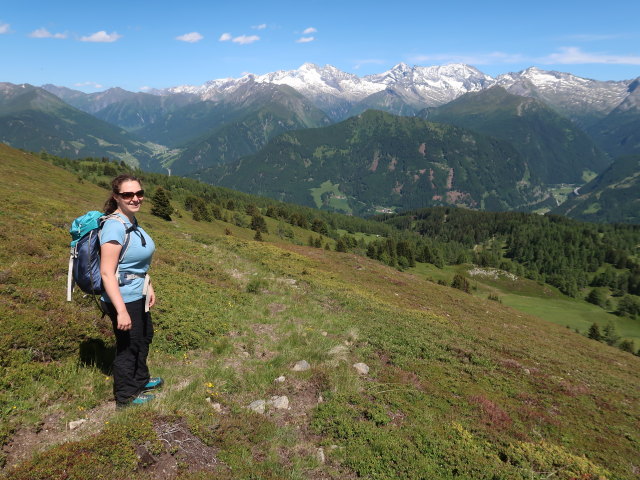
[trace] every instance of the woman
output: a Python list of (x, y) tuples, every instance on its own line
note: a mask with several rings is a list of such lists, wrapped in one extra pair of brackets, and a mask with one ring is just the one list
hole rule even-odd
[[(146, 362), (153, 335), (153, 327), (148, 309), (155, 304), (155, 291), (149, 282), (147, 274), (155, 247), (153, 240), (137, 223), (135, 215), (140, 209), (144, 195), (139, 179), (130, 175), (120, 175), (111, 182), (112, 192), (105, 205), (106, 219), (100, 233), (101, 254), (100, 269), (105, 291), (102, 297), (103, 308), (111, 318), (116, 339), (116, 354), (113, 365), (114, 391), (117, 406), (122, 407), (132, 404), (145, 404), (155, 397), (145, 391), (161, 386), (163, 381), (160, 377), (151, 378)], [(121, 258), (123, 246), (125, 250)]]

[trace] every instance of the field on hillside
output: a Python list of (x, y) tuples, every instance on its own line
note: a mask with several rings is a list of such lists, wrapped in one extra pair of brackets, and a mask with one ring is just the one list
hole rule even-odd
[[(110, 359), (113, 354), (112, 332), (90, 301), (77, 294), (71, 304), (64, 299), (70, 222), (81, 213), (100, 206), (108, 192), (34, 157), (0, 145), (0, 352), (0, 439), (5, 479), (351, 479), (563, 479), (638, 478), (640, 451), (640, 358), (583, 337), (572, 330), (511, 309), (505, 305), (430, 282), (423, 275), (404, 273), (363, 257), (303, 246), (311, 232), (296, 228), (292, 243), (279, 238), (271, 221), (263, 242), (253, 240), (255, 232), (223, 221), (195, 222), (185, 213), (168, 222), (150, 215), (148, 203), (138, 219), (158, 245), (151, 272), (159, 302), (152, 312), (156, 330), (150, 362), (153, 374), (161, 374), (168, 383), (150, 406), (115, 411), (111, 396)], [(304, 359), (310, 368), (293, 368)]]
[[(429, 264), (419, 264), (412, 271), (419, 275), (436, 281), (440, 280), (450, 285), (456, 273), (461, 273), (470, 279), (474, 297), (486, 298), (491, 294), (497, 296), (503, 304), (522, 312), (534, 315), (546, 321), (586, 334), (592, 324), (596, 323), (602, 328), (609, 323), (613, 324), (622, 339), (633, 340), (635, 345), (640, 346), (640, 321), (626, 317), (617, 316), (597, 306), (578, 299), (574, 299), (562, 294), (554, 287), (524, 278), (511, 279), (503, 276), (506, 272), (502, 272), (494, 279), (495, 269), (488, 268), (484, 269), (472, 267), (468, 265), (450, 266), (441, 269)], [(474, 275), (469, 272), (479, 272)]]

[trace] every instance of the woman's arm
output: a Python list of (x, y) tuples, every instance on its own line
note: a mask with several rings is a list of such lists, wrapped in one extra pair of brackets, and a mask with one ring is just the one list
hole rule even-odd
[(153, 307), (154, 303), (155, 305), (156, 300), (155, 293), (152, 284), (149, 284), (148, 289), (147, 295), (149, 296), (149, 307)]
[(116, 273), (119, 257), (122, 247), (117, 241), (110, 241), (105, 243), (101, 246), (100, 269), (103, 285), (108, 296), (115, 308), (117, 313), (117, 328), (121, 330), (131, 330), (131, 319), (128, 313), (120, 291), (118, 279), (116, 277)]

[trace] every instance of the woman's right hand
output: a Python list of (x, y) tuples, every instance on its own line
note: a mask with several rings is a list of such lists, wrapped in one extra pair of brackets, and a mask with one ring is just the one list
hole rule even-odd
[(131, 330), (131, 319), (129, 313), (126, 311), (117, 314), (117, 329), (125, 331)]

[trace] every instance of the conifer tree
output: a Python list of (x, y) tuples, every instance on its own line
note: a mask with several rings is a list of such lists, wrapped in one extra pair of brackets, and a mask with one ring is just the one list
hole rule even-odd
[(602, 335), (598, 324), (597, 323), (593, 323), (589, 329), (587, 334), (588, 338), (598, 341), (602, 341)]
[(469, 282), (467, 278), (462, 275), (458, 274), (456, 274), (453, 279), (451, 286), (455, 288), (459, 289), (467, 293), (470, 293), (471, 287)]
[(165, 189), (159, 186), (151, 199), (152, 203), (151, 214), (159, 217), (168, 221), (172, 220), (171, 219), (171, 215), (173, 212), (173, 208), (171, 207), (169, 197)]
[(338, 252), (346, 252), (347, 250), (347, 246), (345, 241), (342, 236), (337, 240), (335, 250)]
[(620, 337), (617, 333), (614, 323), (609, 322), (604, 328), (602, 337), (603, 341), (609, 345), (614, 346), (619, 342)]

